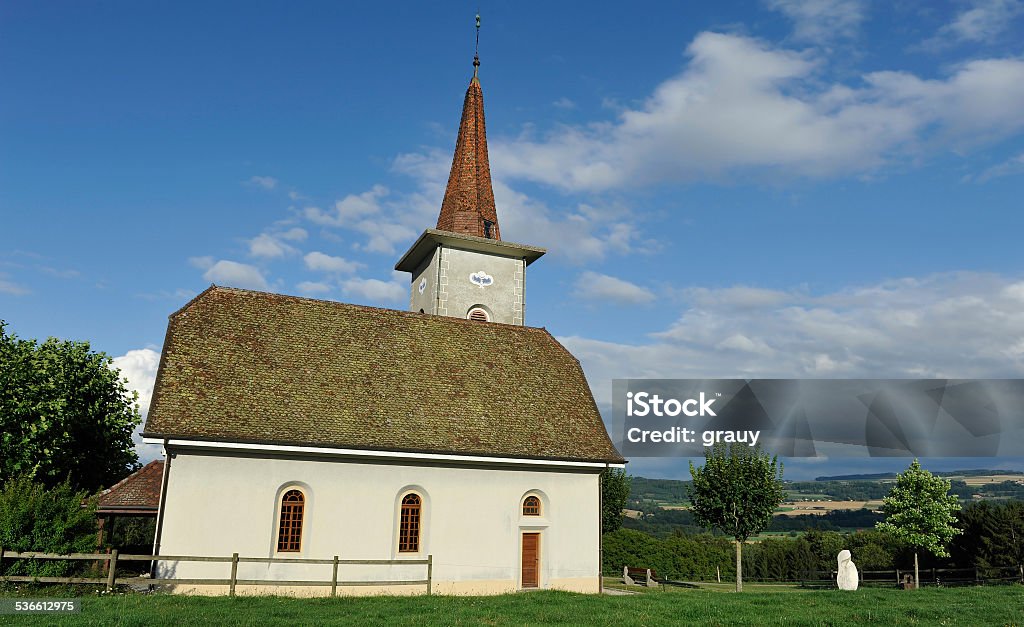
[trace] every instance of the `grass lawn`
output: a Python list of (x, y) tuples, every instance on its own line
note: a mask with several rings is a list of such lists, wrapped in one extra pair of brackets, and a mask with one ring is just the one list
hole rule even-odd
[(728, 625), (732, 624), (785, 625), (801, 624), (844, 625), (867, 623), (885, 625), (1024, 625), (1024, 586), (1000, 586), (904, 591), (871, 589), (850, 593), (835, 591), (796, 591), (789, 587), (787, 595), (761, 588), (739, 594), (704, 589), (675, 592), (612, 596), (581, 595), (555, 592), (534, 592), (491, 597), (372, 597), (325, 599), (295, 599), (275, 597), (189, 597), (159, 594), (137, 595), (86, 596), (81, 614), (66, 616), (0, 616), (0, 624), (182, 625), (228, 624), (349, 625), (642, 625), (683, 624)]

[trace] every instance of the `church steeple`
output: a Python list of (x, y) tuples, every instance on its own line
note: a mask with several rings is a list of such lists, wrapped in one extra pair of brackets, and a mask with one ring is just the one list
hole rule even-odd
[[(521, 325), (525, 322), (525, 295), (526, 267), (546, 253), (545, 249), (501, 240), (490, 174), (484, 119), (483, 97), (478, 75), (479, 54), (474, 56), (474, 73), (466, 93), (453, 162), (436, 229), (426, 229), (396, 265), (394, 269), (411, 273), (410, 310), (418, 313), (466, 318), (473, 320)], [(479, 40), (479, 14), (477, 20), (477, 44)]]
[[(490, 239), (501, 240), (490, 173), (487, 147), (482, 89), (478, 78), (479, 58), (478, 52), (474, 57), (474, 73), (466, 92), (452, 166), (436, 229)], [(479, 42), (479, 14), (477, 20), (477, 46)]]

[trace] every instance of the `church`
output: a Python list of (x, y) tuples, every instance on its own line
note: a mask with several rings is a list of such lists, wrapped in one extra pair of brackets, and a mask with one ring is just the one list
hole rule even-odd
[[(169, 556), (240, 556), (254, 558), (376, 560), (387, 564), (343, 565), (339, 579), (348, 582), (421, 580), (423, 559), (430, 556), (433, 594), (496, 594), (536, 588), (595, 593), (601, 590), (601, 504), (599, 472), (626, 463), (609, 438), (579, 362), (545, 329), (525, 325), (526, 271), (546, 250), (502, 240), (489, 169), (478, 57), (464, 102), (452, 167), (436, 228), (427, 228), (394, 267), (411, 275), (409, 312), (212, 286), (170, 316), (144, 438), (165, 450), (154, 553)], [(331, 578), (331, 564), (244, 562), (237, 564), (238, 580), (280, 581), (281, 585), (239, 586), (240, 594), (327, 594), (324, 587), (291, 585), (296, 581)], [(192, 580), (174, 588), (181, 592), (223, 594), (227, 587), (194, 582), (226, 577), (225, 563), (163, 561), (156, 564), (157, 577)], [(399, 584), (340, 586), (342, 594), (412, 594), (423, 588)]]

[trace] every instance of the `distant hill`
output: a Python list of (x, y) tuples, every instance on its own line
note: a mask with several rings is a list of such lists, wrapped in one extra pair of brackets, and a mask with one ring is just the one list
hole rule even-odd
[[(857, 501), (878, 500), (887, 495), (892, 486), (891, 481), (896, 478), (896, 473), (876, 473), (819, 477), (814, 481), (785, 481), (789, 501), (814, 500)], [(1024, 484), (1017, 477), (1024, 478), (1024, 472), (974, 469), (935, 473), (941, 476), (951, 477), (951, 492), (962, 500), (983, 499), (1024, 499)], [(687, 488), (692, 482), (672, 479), (650, 479), (643, 477), (633, 477), (628, 509), (650, 512), (663, 506), (688, 505)], [(992, 477), (992, 481), (977, 480), (978, 477)], [(1006, 477), (1015, 477), (1012, 481)]]
[[(956, 476), (971, 477), (994, 475), (1007, 475), (1024, 476), (1024, 472), (1008, 470), (976, 469), (970, 470), (962, 470), (933, 472), (934, 475), (946, 477)], [(898, 473), (890, 472), (888, 473), (858, 474), (831, 476), (819, 476), (814, 479), (819, 482), (830, 481), (873, 480), (895, 479)]]
[(886, 473), (852, 474), (848, 475), (828, 476), (818, 476), (813, 480), (817, 482), (838, 481), (865, 480), (872, 481), (886, 479), (896, 479), (897, 473), (892, 472)]

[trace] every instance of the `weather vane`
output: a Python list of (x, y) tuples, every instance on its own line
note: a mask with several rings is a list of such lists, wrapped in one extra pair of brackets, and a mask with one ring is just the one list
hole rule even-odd
[(481, 20), (480, 15), (478, 10), (476, 17), (476, 41), (474, 59), (473, 63), (474, 67), (474, 77), (477, 76), (479, 65), (480, 67), (479, 54), (479, 36)]

